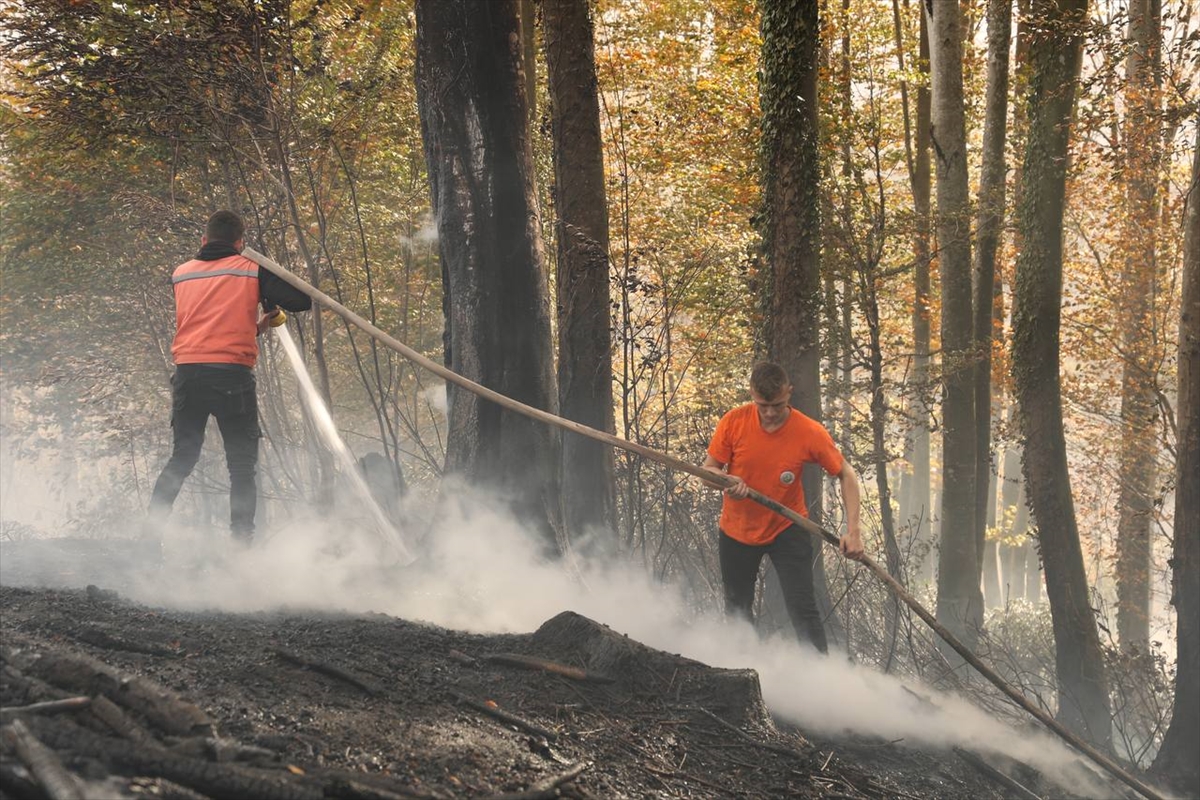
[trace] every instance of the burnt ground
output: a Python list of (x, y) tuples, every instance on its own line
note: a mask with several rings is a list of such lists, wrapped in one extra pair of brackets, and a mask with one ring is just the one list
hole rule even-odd
[[(565, 610), (529, 634), (483, 636), (377, 615), (284, 612), (245, 614), (170, 611), (134, 604), (108, 588), (67, 589), (25, 588), (0, 585), (0, 705), (5, 725), (0, 748), (0, 799), (52, 797), (53, 777), (31, 775), (24, 765), (32, 758), (20, 745), (32, 738), (45, 744), (83, 797), (270, 798), (520, 797), (623, 798), (964, 798), (1029, 797), (970, 763), (970, 754), (902, 748), (885, 741), (815, 738), (771, 721), (753, 671), (715, 668), (643, 645), (586, 618)], [(71, 697), (90, 698), (83, 708), (52, 713), (12, 713), (13, 707)], [(1063, 795), (1029, 771), (999, 764), (1044, 798)]]

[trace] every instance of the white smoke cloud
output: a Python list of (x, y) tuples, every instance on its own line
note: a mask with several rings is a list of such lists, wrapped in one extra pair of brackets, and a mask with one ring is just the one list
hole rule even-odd
[(791, 638), (762, 641), (748, 625), (693, 614), (676, 587), (657, 585), (638, 569), (581, 567), (582, 574), (572, 575), (561, 562), (541, 559), (536, 541), (512, 518), (500, 512), (498, 498), (450, 484), (438, 509), (407, 505), (406, 540), (416, 541), (415, 531), (426, 530), (417, 562), (407, 567), (381, 536), (366, 528), (355, 529), (344, 521), (290, 520), (264, 530), (257, 543), (248, 549), (230, 542), (228, 534), (171, 523), (163, 531), (165, 564), (131, 581), (127, 573), (116, 587), (132, 599), (156, 606), (241, 612), (274, 609), (329, 609), (386, 614), (479, 633), (529, 632), (564, 609), (576, 611), (646, 644), (718, 667), (756, 669), (772, 715), (813, 733), (835, 736), (852, 733), (900, 741), (901, 746), (965, 747), (978, 752), (1002, 754), (1029, 763), (1076, 794), (1105, 798), (1113, 791), (1058, 740), (1043, 731), (1014, 729), (959, 697), (849, 663), (839, 656), (823, 657), (797, 646)]

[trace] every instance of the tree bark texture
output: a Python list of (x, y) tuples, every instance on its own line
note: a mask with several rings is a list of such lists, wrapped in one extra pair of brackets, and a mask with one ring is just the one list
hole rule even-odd
[[(609, 234), (592, 22), (587, 0), (542, 0), (543, 22), (549, 80), (553, 141), (557, 255), (558, 373), (560, 413), (565, 417), (603, 431), (614, 432), (610, 316)], [(562, 504), (566, 533), (573, 538), (594, 532), (601, 547), (615, 547), (615, 487), (613, 450), (604, 444), (567, 433), (562, 440)]]
[(977, 558), (983, 571), (985, 553), (993, 556), (990, 568), (994, 573), (994, 543), (990, 546), (985, 542), (988, 525), (989, 505), (993, 515), (995, 502), (994, 465), (991, 437), (993, 413), (992, 367), (992, 345), (1002, 331), (1003, 317), (997, 318), (995, 282), (997, 254), (1004, 220), (1006, 170), (1005, 147), (1008, 103), (1009, 51), (1011, 36), (1012, 0), (989, 0), (987, 8), (987, 86), (973, 276), (975, 350), (977, 354), (974, 393), (976, 441), (976, 498), (975, 515)]
[(1028, 131), (1018, 212), (1018, 230), (1023, 246), (1017, 258), (1012, 367), (1024, 444), (1023, 468), (1027, 489), (1038, 528), (1055, 639), (1059, 721), (1099, 746), (1108, 749), (1111, 739), (1107, 682), (1095, 617), (1092, 610), (1070, 484), (1064, 434), (1059, 370), (1062, 285), (1062, 228), (1069, 133), (1087, 9), (1087, 0), (1035, 0), (1030, 11), (1039, 24), (1030, 26)]
[(1186, 796), (1200, 796), (1200, 763), (1195, 756), (1200, 750), (1200, 607), (1200, 122), (1197, 118), (1197, 135), (1185, 221), (1182, 293), (1178, 357), (1177, 448), (1174, 538), (1172, 565), (1172, 605), (1176, 608), (1177, 666), (1172, 719), (1151, 771), (1168, 779)]
[[(761, 225), (769, 276), (763, 279), (765, 320), (764, 340), (768, 357), (783, 366), (793, 381), (792, 406), (819, 422), (823, 419), (820, 377), (820, 323), (822, 296), (820, 260), (820, 166), (817, 147), (817, 84), (820, 39), (817, 3), (808, 0), (759, 3), (762, 44), (760, 95), (762, 114), (763, 213)], [(806, 469), (802, 478), (810, 518), (821, 519), (823, 477), (818, 467)], [(829, 610), (825, 625), (833, 632), (843, 630), (829, 599), (823, 560), (818, 557), (814, 570), (814, 584), (820, 608)]]
[(1126, 61), (1125, 101), (1128, 111), (1123, 129), (1123, 182), (1125, 187), (1124, 254), (1121, 277), (1121, 350), (1123, 354), (1116, 580), (1117, 588), (1117, 627), (1121, 648), (1148, 653), (1149, 639), (1151, 565), (1157, 477), (1158, 436), (1157, 369), (1161, 346), (1155, 323), (1155, 289), (1158, 282), (1156, 249), (1158, 210), (1158, 176), (1161, 153), (1158, 77), (1160, 69), (1160, 0), (1133, 0), (1130, 4), (1129, 36), (1132, 47)]
[[(549, 305), (529, 134), (517, 0), (476, 3), (469, 0), (419, 0), (416, 5), (417, 27), (416, 81), (424, 147), (443, 269), (446, 322), (446, 363), (453, 371), (527, 405), (553, 412), (557, 410)], [(558, 435), (546, 426), (450, 385), (446, 471), (499, 490), (509, 497), (518, 516), (543, 534), (548, 552), (556, 547)]]
[(763, 236), (770, 277), (763, 282), (768, 291), (765, 340), (769, 357), (785, 368), (793, 382), (792, 404), (807, 416), (821, 420), (819, 326), (821, 306), (819, 215), (820, 167), (817, 148), (817, 90), (819, 23), (816, 3), (806, 0), (785, 3), (761, 2), (762, 54), (761, 102), (764, 197)]
[(932, 143), (937, 176), (935, 224), (942, 298), (941, 324), (943, 407), (943, 472), (941, 533), (939, 545), (937, 619), (973, 650), (977, 642), (983, 613), (975, 515), (976, 449), (974, 378), (975, 353), (973, 328), (969, 200), (962, 77), (963, 27), (959, 3), (925, 0), (925, 11), (929, 16), (932, 106)]

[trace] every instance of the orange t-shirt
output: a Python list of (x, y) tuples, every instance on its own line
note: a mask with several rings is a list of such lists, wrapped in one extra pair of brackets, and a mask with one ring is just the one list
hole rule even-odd
[[(818, 463), (829, 475), (837, 475), (842, 470), (843, 458), (825, 427), (795, 409), (790, 409), (790, 416), (778, 430), (768, 433), (762, 428), (755, 405), (750, 403), (729, 411), (719, 422), (708, 449), (708, 455), (726, 466), (728, 474), (739, 476), (754, 490), (807, 517), (807, 510), (801, 478), (804, 463)], [(728, 536), (743, 543), (755, 545), (767, 544), (792, 523), (786, 518), (750, 499), (738, 500), (725, 495), (719, 526)]]

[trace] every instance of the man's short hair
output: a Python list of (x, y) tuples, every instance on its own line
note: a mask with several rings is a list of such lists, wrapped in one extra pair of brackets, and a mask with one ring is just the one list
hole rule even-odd
[(790, 384), (789, 378), (783, 367), (773, 362), (763, 361), (755, 365), (750, 375), (750, 389), (764, 398), (772, 399), (778, 396), (782, 390)]
[(220, 210), (211, 215), (206, 223), (205, 235), (207, 242), (234, 244), (244, 237), (245, 227), (243, 220), (237, 213), (227, 210)]

